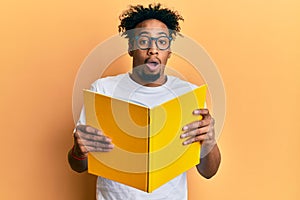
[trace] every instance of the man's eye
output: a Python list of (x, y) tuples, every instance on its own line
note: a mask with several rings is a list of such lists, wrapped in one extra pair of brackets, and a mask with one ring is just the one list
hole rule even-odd
[(148, 44), (148, 40), (140, 40), (139, 43), (141, 45), (147, 45)]
[(158, 42), (160, 43), (158, 44), (165, 45), (167, 44), (167, 41), (165, 40), (159, 40)]

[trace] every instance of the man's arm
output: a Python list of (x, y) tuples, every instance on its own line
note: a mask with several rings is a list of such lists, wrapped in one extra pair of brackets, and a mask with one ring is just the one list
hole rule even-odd
[(71, 168), (75, 171), (80, 173), (86, 171), (87, 169), (87, 157), (85, 156), (79, 155), (79, 153), (75, 151), (75, 144), (70, 151), (68, 153), (68, 161), (69, 163)]
[(220, 152), (217, 144), (215, 144), (209, 152), (208, 154), (201, 158), (200, 164), (196, 165), (196, 167), (199, 173), (204, 177), (208, 179), (214, 176), (217, 172), (220, 164), (221, 158)]
[(111, 139), (107, 137), (99, 130), (90, 126), (83, 125), (79, 125), (75, 128), (74, 135), (74, 144), (72, 148), (68, 153), (68, 160), (70, 165), (73, 170), (80, 173), (85, 171), (88, 169), (87, 162), (87, 156), (88, 152), (107, 152), (112, 150), (114, 146)]
[(197, 109), (192, 113), (195, 115), (201, 115), (202, 119), (189, 124), (183, 127), (184, 132), (181, 136), (181, 138), (186, 138), (182, 145), (187, 145), (196, 142), (201, 142), (201, 163), (196, 166), (198, 171), (202, 176), (206, 178), (210, 178), (214, 176), (217, 172), (221, 161), (221, 155), (217, 144), (215, 138), (214, 124), (215, 122), (211, 116), (208, 109)]

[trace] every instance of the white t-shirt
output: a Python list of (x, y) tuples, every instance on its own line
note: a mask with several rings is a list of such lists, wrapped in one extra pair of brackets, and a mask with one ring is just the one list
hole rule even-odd
[[(155, 87), (149, 87), (143, 86), (137, 83), (130, 78), (129, 74), (121, 74), (121, 75), (99, 79), (92, 84), (91, 89), (96, 92), (137, 103), (150, 107), (153, 107), (181, 95), (196, 88), (197, 86), (172, 76), (168, 76), (166, 83), (161, 86)], [(170, 200), (187, 200), (187, 186), (186, 173), (183, 173), (155, 190), (151, 193), (147, 193), (129, 186), (101, 177), (98, 177), (97, 182), (97, 200)], [(85, 124), (85, 113), (83, 108), (78, 123), (81, 124)]]

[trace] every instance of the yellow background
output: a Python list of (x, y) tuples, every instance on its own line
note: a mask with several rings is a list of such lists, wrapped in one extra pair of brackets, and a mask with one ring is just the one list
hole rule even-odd
[[(223, 78), (227, 96), (227, 116), (219, 144), (222, 154), (222, 162), (218, 173), (212, 180), (203, 180), (193, 169), (189, 174), (189, 192), (191, 200), (237, 199), (274, 199), (279, 200), (284, 199), (295, 200), (300, 198), (300, 155), (300, 125), (299, 121), (300, 73), (299, 51), (300, 41), (300, 2), (296, 0), (278, 0), (188, 1), (161, 1), (170, 7), (179, 10), (186, 20), (182, 25), (182, 32), (188, 35), (204, 46), (217, 65)], [(79, 175), (71, 171), (67, 163), (66, 154), (72, 143), (71, 133), (73, 128), (72, 109), (72, 89), (77, 71), (86, 56), (99, 43), (117, 32), (118, 15), (130, 3), (144, 3), (149, 1), (99, 1), (92, 0), (84, 1), (38, 1), (29, 0), (25, 1), (9, 0), (0, 2), (0, 50), (1, 65), (0, 80), (1, 144), (0, 199), (29, 199), (36, 200), (45, 199), (78, 200), (95, 198), (95, 178), (87, 174)]]

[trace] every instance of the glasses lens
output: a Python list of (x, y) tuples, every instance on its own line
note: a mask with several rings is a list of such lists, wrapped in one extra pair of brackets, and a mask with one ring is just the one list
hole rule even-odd
[(138, 48), (142, 49), (146, 49), (149, 48), (151, 42), (149, 37), (144, 36), (140, 36), (137, 40), (137, 42)]
[(164, 36), (157, 38), (157, 47), (162, 50), (164, 50), (168, 48), (169, 48), (170, 42), (169, 38), (165, 36)]

